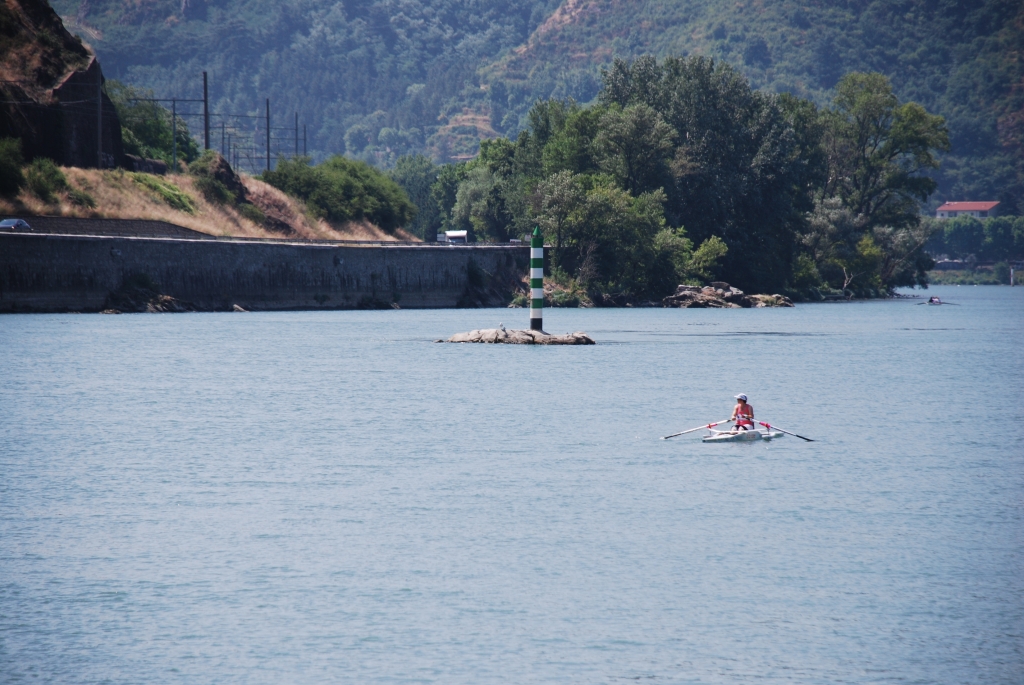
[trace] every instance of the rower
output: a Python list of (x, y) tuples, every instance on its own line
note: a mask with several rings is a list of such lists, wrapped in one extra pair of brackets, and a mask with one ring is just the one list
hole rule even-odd
[(740, 430), (752, 430), (754, 427), (753, 418), (754, 420), (754, 411), (751, 405), (748, 404), (746, 395), (741, 393), (735, 396), (737, 403), (733, 410), (730, 421), (735, 420), (736, 422), (733, 432)]

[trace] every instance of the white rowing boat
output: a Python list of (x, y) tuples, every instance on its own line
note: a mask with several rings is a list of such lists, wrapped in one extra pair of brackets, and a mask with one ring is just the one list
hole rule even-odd
[(761, 440), (769, 440), (781, 437), (785, 434), (791, 435), (807, 442), (814, 442), (814, 440), (761, 421), (756, 422), (766, 430), (728, 431), (721, 431), (713, 430), (715, 426), (733, 421), (734, 417), (672, 434), (661, 438), (664, 440), (706, 429), (710, 432), (703, 438), (703, 442), (747, 442)]
[(726, 431), (709, 430), (710, 434), (703, 437), (702, 442), (749, 442), (763, 440), (768, 441), (777, 438), (781, 438), (784, 434), (781, 432), (766, 430)]

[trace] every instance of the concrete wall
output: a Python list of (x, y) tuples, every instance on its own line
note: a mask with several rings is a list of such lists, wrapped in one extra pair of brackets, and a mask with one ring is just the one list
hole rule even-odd
[(353, 308), (396, 303), (403, 308), (435, 308), (500, 304), (527, 269), (529, 248), (514, 246), (361, 246), (300, 244), (283, 241), (255, 242), (0, 233), (0, 312), (102, 311), (110, 293), (123, 285), (127, 277), (144, 274), (159, 284), (161, 293), (192, 303), (202, 310), (226, 310), (236, 304), (251, 310)]

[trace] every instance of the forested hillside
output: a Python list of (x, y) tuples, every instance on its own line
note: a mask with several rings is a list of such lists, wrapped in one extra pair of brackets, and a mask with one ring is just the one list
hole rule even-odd
[[(792, 93), (826, 105), (840, 76), (852, 70), (887, 74), (901, 101), (914, 101), (947, 118), (953, 147), (937, 174), (939, 189), (932, 199), (1000, 199), (1013, 210), (1024, 190), (1024, 4), (1017, 0), (984, 0), (968, 3), (951, 0), (564, 0), (379, 0), (366, 2), (315, 0), (53, 0), (68, 27), (96, 47), (108, 74), (136, 86), (152, 88), (159, 97), (198, 97), (201, 71), (210, 71), (214, 112), (259, 114), (265, 97), (271, 98), (282, 122), (296, 110), (309, 126), (310, 150), (318, 160), (340, 152), (389, 167), (403, 154), (421, 151), (442, 162), (475, 154), (478, 139), (518, 133), (527, 123), (527, 112), (538, 99), (571, 97), (582, 103), (594, 99), (601, 85), (600, 73), (615, 57), (709, 55), (735, 66), (755, 88)], [(236, 136), (253, 135), (257, 120), (234, 119)], [(282, 140), (275, 149), (289, 151), (292, 145)]]

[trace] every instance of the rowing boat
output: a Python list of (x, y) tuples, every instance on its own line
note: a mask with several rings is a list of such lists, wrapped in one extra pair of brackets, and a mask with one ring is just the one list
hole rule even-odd
[(777, 438), (781, 438), (784, 434), (780, 432), (768, 430), (750, 430), (733, 432), (729, 431), (719, 431), (710, 429), (710, 434), (703, 437), (702, 442), (708, 443), (713, 442), (747, 442), (763, 440), (768, 441)]

